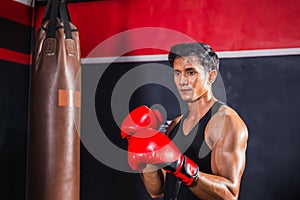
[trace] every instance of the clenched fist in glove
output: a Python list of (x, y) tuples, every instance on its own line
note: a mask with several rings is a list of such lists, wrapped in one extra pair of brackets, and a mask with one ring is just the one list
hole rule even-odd
[(121, 137), (128, 140), (128, 160), (130, 167), (134, 170), (141, 170), (145, 168), (147, 164), (152, 164), (163, 168), (167, 172), (172, 173), (184, 183), (188, 186), (192, 186), (197, 182), (199, 167), (191, 160), (179, 151), (175, 144), (163, 133), (158, 131), (158, 129), (162, 122), (162, 116), (158, 110), (152, 110), (145, 106), (140, 106), (132, 111), (124, 120), (121, 126)]

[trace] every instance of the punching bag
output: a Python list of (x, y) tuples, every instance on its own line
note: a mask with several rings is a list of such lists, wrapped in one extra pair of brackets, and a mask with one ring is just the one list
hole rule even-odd
[(66, 3), (59, 0), (48, 0), (48, 4), (45, 13), (41, 26), (35, 37), (35, 45), (33, 61), (30, 76), (29, 113), (28, 146), (27, 163), (27, 200), (79, 200), (80, 180), (80, 115), (81, 77), (80, 54), (79, 37), (76, 27), (70, 22), (69, 15)]

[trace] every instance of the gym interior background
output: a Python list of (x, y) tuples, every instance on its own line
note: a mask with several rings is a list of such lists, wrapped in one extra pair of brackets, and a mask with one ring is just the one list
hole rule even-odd
[[(178, 42), (178, 38), (169, 36), (167, 30), (155, 35), (150, 34), (140, 35), (135, 31), (125, 40), (115, 41), (108, 46), (105, 52), (91, 53), (98, 45), (123, 32), (151, 27), (155, 30), (161, 29), (175, 31), (196, 40), (210, 44), (221, 57), (220, 74), (225, 90), (225, 102), (238, 111), (249, 127), (249, 137), (247, 155), (247, 164), (242, 182), (240, 196), (240, 200), (261, 199), (265, 200), (284, 199), (300, 199), (300, 173), (300, 125), (298, 121), (300, 96), (300, 5), (298, 0), (267, 0), (263, 1), (257, 0), (246, 1), (240, 0), (215, 0), (205, 1), (191, 0), (187, 1), (181, 0), (101, 0), (97, 1), (85, 0), (68, 0), (68, 6), (72, 22), (78, 29), (80, 35), (82, 64), (82, 108), (92, 106), (98, 121), (110, 141), (121, 148), (124, 143), (119, 136), (118, 126), (114, 122), (111, 107), (111, 100), (114, 87), (128, 71), (139, 66), (169, 65), (166, 59), (167, 48), (172, 44)], [(1, 90), (0, 111), (0, 199), (25, 200), (26, 182), (26, 146), (27, 140), (29, 75), (34, 34), (39, 27), (45, 8), (45, 1), (37, 1), (32, 8), (32, 0), (0, 0), (0, 84)], [(151, 199), (147, 196), (138, 174), (118, 171), (102, 163), (91, 154), (86, 145), (81, 144), (81, 175), (80, 196), (81, 200), (106, 199)], [(137, 89), (130, 98), (130, 109), (142, 104), (162, 104), (168, 113), (167, 119), (171, 119), (180, 114), (178, 101), (173, 101), (174, 95), (168, 88), (153, 84), (145, 84)], [(139, 42), (157, 43), (159, 48), (137, 48)], [(82, 113), (82, 135), (90, 122)], [(90, 79), (95, 69), (100, 75), (94, 83)], [(122, 56), (118, 62), (110, 63), (107, 59), (116, 56)], [(128, 51), (122, 55), (118, 55), (118, 49), (125, 46)], [(92, 105), (88, 103), (92, 99)]]

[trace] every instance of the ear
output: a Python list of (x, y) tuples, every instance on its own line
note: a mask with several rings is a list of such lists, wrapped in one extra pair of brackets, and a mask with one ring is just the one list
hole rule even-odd
[(211, 70), (209, 73), (209, 79), (208, 77), (209, 84), (213, 84), (217, 76), (217, 71), (215, 70)]

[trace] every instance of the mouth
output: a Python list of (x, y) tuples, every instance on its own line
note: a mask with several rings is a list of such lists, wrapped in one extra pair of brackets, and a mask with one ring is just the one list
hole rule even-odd
[(190, 89), (181, 89), (180, 92), (190, 92), (192, 90)]

